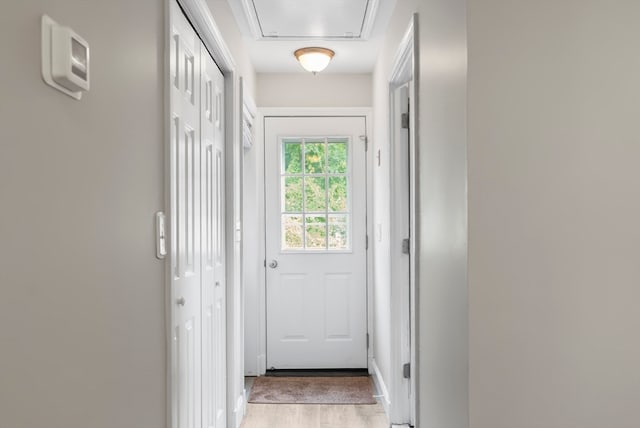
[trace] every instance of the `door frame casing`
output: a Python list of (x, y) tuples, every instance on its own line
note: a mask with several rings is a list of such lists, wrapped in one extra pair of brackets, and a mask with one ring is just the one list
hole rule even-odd
[[(170, 196), (170, 84), (171, 2), (176, 1), (224, 76), (225, 106), (224, 124), (225, 128), (225, 193), (226, 291), (227, 299), (226, 310), (227, 364), (226, 371), (227, 393), (227, 424), (231, 427), (239, 427), (245, 411), (243, 365), (242, 309), (241, 254), (241, 243), (236, 237), (241, 235), (235, 232), (242, 214), (239, 211), (241, 196), (241, 164), (240, 159), (241, 149), (241, 119), (238, 113), (238, 78), (235, 61), (219, 29), (205, 0), (164, 0), (164, 60), (163, 64), (164, 82), (164, 187), (166, 224), (171, 224)], [(171, 428), (172, 416), (171, 396), (173, 388), (171, 372), (172, 363), (171, 342), (171, 327), (172, 313), (174, 306), (171, 301), (171, 250), (165, 260), (165, 324), (167, 341), (166, 345), (167, 427)], [(173, 245), (168, 232), (168, 249)], [(233, 334), (240, 331), (240, 335)]]
[[(408, 290), (404, 289), (405, 294), (398, 293), (397, 287), (391, 287), (391, 351), (392, 377), (390, 381), (391, 402), (388, 416), (392, 423), (415, 425), (417, 404), (418, 354), (417, 340), (418, 294), (416, 272), (418, 256), (417, 204), (418, 190), (418, 136), (419, 57), (418, 14), (414, 13), (396, 52), (388, 82), (389, 94), (390, 183), (391, 194), (391, 222), (390, 233), (391, 251), (398, 250), (402, 239), (409, 238), (409, 272), (398, 272), (392, 265), (391, 274), (391, 283), (402, 280), (392, 275), (409, 274)], [(397, 119), (398, 107), (396, 100), (396, 90), (408, 84), (408, 96), (410, 101), (409, 118), (409, 151), (408, 155), (409, 175), (409, 206), (397, 207), (394, 203), (394, 189), (397, 184), (396, 175), (407, 171), (397, 171), (397, 161), (400, 133), (396, 131), (401, 125)], [(412, 395), (408, 401), (399, 399), (405, 387), (402, 372), (402, 364), (410, 362), (410, 372), (409, 387)], [(403, 220), (399, 216), (409, 216), (409, 236), (402, 236), (400, 232)], [(403, 354), (403, 347), (408, 341), (410, 345), (409, 362)], [(397, 258), (391, 253), (390, 258), (392, 264)]]
[[(258, 108), (256, 120), (256, 143), (253, 148), (260, 149), (258, 166), (260, 170), (255, 172), (259, 176), (264, 177), (264, 161), (265, 157), (264, 148), (264, 129), (265, 119), (269, 117), (325, 117), (329, 116), (358, 117), (364, 117), (366, 133), (368, 140), (368, 148), (372, 147), (371, 139), (372, 131), (372, 109), (361, 107), (339, 107), (335, 108), (327, 107), (312, 108), (306, 107), (275, 107), (271, 108)], [(255, 262), (260, 264), (261, 274), (259, 278), (257, 302), (257, 307), (253, 308), (257, 316), (258, 331), (257, 344), (257, 361), (258, 375), (264, 375), (266, 371), (266, 269), (263, 263), (266, 259), (265, 248), (266, 244), (265, 219), (264, 188), (256, 188), (259, 204), (258, 211), (260, 230), (258, 245), (259, 249), (259, 257)], [(371, 287), (372, 269), (372, 254), (371, 247), (373, 232), (371, 221), (367, 221), (366, 233), (369, 238), (369, 248), (366, 252), (367, 323), (367, 333), (370, 338), (367, 351), (367, 366), (371, 370), (372, 351), (373, 347), (372, 338), (373, 318), (371, 314), (373, 299)], [(366, 207), (367, 217), (372, 211), (372, 185), (373, 181), (372, 168), (372, 150), (367, 150), (365, 154), (366, 160)], [(252, 308), (245, 308), (249, 313)]]

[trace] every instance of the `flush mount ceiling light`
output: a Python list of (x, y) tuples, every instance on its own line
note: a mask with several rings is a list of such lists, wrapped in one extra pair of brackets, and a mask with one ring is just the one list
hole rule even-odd
[(325, 69), (335, 54), (334, 51), (326, 48), (316, 47), (305, 47), (295, 51), (294, 55), (298, 61), (299, 61), (303, 68), (315, 74)]

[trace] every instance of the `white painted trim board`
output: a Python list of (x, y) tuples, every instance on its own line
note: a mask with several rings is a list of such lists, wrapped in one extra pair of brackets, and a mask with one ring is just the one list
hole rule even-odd
[(370, 371), (372, 375), (372, 379), (374, 383), (376, 391), (376, 397), (381, 399), (380, 401), (382, 404), (386, 414), (389, 415), (391, 403), (390, 396), (382, 375), (376, 363), (375, 359), (371, 359), (371, 367)]
[[(366, 107), (270, 107), (266, 108), (258, 108), (256, 119), (256, 143), (253, 148), (262, 147), (260, 154), (261, 159), (257, 160), (261, 170), (256, 173), (264, 175), (264, 118), (269, 117), (330, 116), (364, 116), (366, 123), (366, 132), (369, 139), (369, 148), (373, 147), (372, 140), (373, 131), (372, 126), (372, 108)], [(267, 369), (266, 364), (266, 268), (262, 263), (265, 259), (265, 241), (266, 237), (264, 227), (265, 218), (264, 207), (264, 189), (258, 187), (258, 199), (262, 204), (259, 213), (259, 223), (261, 227), (259, 250), (260, 254), (256, 263), (260, 263), (262, 271), (260, 278), (258, 302), (258, 343), (256, 359), (258, 364), (257, 375), (264, 375)], [(368, 364), (371, 368), (373, 356), (373, 317), (371, 313), (373, 306), (373, 292), (372, 288), (373, 268), (373, 253), (371, 244), (367, 253), (367, 328), (369, 335)], [(373, 167), (373, 150), (368, 150), (366, 153), (367, 207), (368, 218), (373, 211)], [(367, 232), (371, 243), (373, 239), (373, 224), (369, 221), (367, 225)]]

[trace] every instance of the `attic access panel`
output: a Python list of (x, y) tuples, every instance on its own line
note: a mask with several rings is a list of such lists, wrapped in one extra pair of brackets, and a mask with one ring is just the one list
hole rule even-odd
[(364, 37), (363, 31), (369, 15), (373, 14), (371, 9), (375, 0), (251, 0), (254, 8), (262, 37), (267, 38), (290, 38), (294, 39), (317, 38), (353, 38), (358, 39)]

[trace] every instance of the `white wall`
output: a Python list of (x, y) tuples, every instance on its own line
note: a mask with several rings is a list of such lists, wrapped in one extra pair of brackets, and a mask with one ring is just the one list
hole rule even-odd
[[(230, 184), (233, 189), (233, 196), (227, 193), (227, 247), (233, 246), (234, 259), (227, 263), (227, 363), (229, 368), (227, 381), (228, 419), (229, 426), (239, 426), (244, 413), (244, 321), (243, 313), (244, 285), (242, 263), (243, 243), (237, 241), (237, 235), (233, 232), (240, 223), (242, 236), (247, 236), (242, 225), (243, 192), (241, 183), (244, 164), (243, 158), (242, 139), (238, 134), (240, 127), (239, 116), (235, 122), (233, 148), (227, 146), (227, 159), (226, 168), (227, 192)], [(240, 79), (242, 79), (243, 93), (255, 98), (255, 73), (236, 22), (226, 0), (207, 0), (208, 6), (224, 40), (232, 55), (235, 63), (235, 74), (233, 78), (235, 87), (233, 94), (226, 93), (226, 97), (233, 97), (235, 109), (234, 115), (238, 115), (242, 105), (240, 90)]]
[[(243, 371), (236, 374), (229, 391), (229, 395), (238, 398), (238, 392), (244, 388), (244, 375), (255, 367), (255, 355), (257, 351), (254, 344), (257, 333), (257, 326), (253, 319), (252, 305), (245, 302), (254, 295), (256, 279), (258, 274), (256, 265), (257, 255), (257, 248), (254, 243), (257, 237), (255, 214), (256, 197), (255, 192), (255, 171), (257, 163), (253, 150), (247, 151), (242, 148), (242, 176), (243, 184), (241, 205), (243, 210), (242, 225), (242, 255), (243, 259), (242, 276), (243, 290), (234, 290), (234, 303), (236, 311), (240, 312), (240, 306), (245, 305), (241, 332), (236, 332), (234, 340), (243, 335), (241, 342), (236, 343), (229, 356), (234, 361), (242, 361)], [(255, 101), (257, 84), (256, 76), (245, 42), (246, 38), (242, 35), (229, 6), (227, 0), (207, 0), (213, 16), (231, 52), (236, 63), (238, 77), (242, 78), (243, 93)], [(239, 109), (242, 105), (242, 100), (238, 97)]]
[(372, 105), (371, 84), (371, 74), (351, 74), (322, 72), (315, 75), (305, 72), (299, 73), (261, 73), (257, 75), (257, 97), (256, 102), (259, 107), (368, 107)]
[(523, 2), (492, 0), (469, 0), (469, 223), (470, 352), (471, 376), (470, 400), (472, 428), (551, 427), (574, 428), (628, 428), (640, 426), (637, 406), (640, 401), (640, 310), (640, 265), (638, 258), (640, 205), (638, 119), (640, 92), (640, 57), (638, 53), (640, 3), (632, 1), (609, 1), (579, 0)]
[[(231, 361), (242, 361), (242, 370), (234, 374), (234, 378), (229, 387), (229, 396), (237, 400), (239, 392), (244, 389), (244, 374), (252, 374), (256, 366), (255, 357), (257, 350), (256, 346), (257, 327), (252, 309), (253, 305), (251, 301), (253, 296), (258, 274), (256, 264), (258, 248), (255, 244), (258, 235), (255, 217), (256, 192), (255, 188), (256, 184), (255, 173), (257, 162), (254, 154), (255, 150), (246, 151), (242, 148), (242, 175), (243, 185), (241, 202), (243, 213), (241, 220), (242, 224), (242, 255), (243, 259), (242, 274), (242, 290), (233, 290), (233, 303), (238, 316), (241, 312), (239, 308), (243, 307), (244, 315), (241, 321), (241, 329), (233, 334), (230, 338), (234, 343), (229, 355)], [(227, 0), (206, 0), (236, 63), (238, 77), (242, 78), (243, 93), (255, 101), (256, 97), (256, 75), (245, 44), (245, 38), (238, 27)], [(242, 100), (237, 98), (238, 105), (242, 106)], [(235, 342), (240, 337), (241, 341)]]
[[(392, 395), (392, 373), (401, 374), (401, 368), (391, 366), (392, 336), (399, 336), (401, 331), (392, 331), (391, 314), (390, 217), (390, 169), (389, 110), (389, 82), (394, 59), (399, 48), (399, 44), (407, 29), (412, 15), (417, 9), (417, 1), (402, 0), (397, 2), (382, 44), (374, 72), (372, 89), (374, 112), (372, 148), (375, 158), (380, 150), (380, 165), (373, 164), (374, 197), (372, 219), (376, 233), (373, 240), (374, 261), (373, 266), (373, 308), (372, 312), (374, 324), (372, 341), (373, 345), (373, 357), (382, 377), (382, 381)], [(387, 398), (392, 402), (396, 399), (391, 395)]]
[[(166, 346), (164, 264), (155, 259), (154, 212), (164, 208), (163, 155), (163, 99), (164, 3), (156, 0), (88, 2), (22, 0), (2, 3), (0, 49), (3, 55), (0, 85), (0, 230), (0, 348), (0, 413), (3, 427), (22, 428), (44, 426), (72, 428), (159, 427), (166, 426)], [(78, 31), (91, 45), (91, 91), (79, 102), (45, 85), (40, 76), (40, 17), (45, 13)]]
[[(264, 279), (264, 270), (263, 266), (264, 250), (262, 243), (264, 234), (262, 197), (263, 191), (263, 144), (256, 135), (252, 148), (244, 152), (244, 217), (243, 221), (244, 247), (244, 256), (245, 266), (243, 271), (244, 275), (245, 292), (244, 296), (245, 312), (244, 316), (245, 324), (245, 342), (244, 353), (245, 375), (254, 376), (259, 374), (258, 358), (265, 358), (260, 344), (261, 338), (261, 314), (265, 312), (260, 303), (260, 292)], [(261, 125), (256, 120), (254, 129)]]
[(248, 51), (245, 46), (244, 38), (240, 32), (227, 0), (206, 0), (216, 23), (231, 53), (236, 64), (236, 70), (239, 76), (243, 78), (245, 91), (255, 99), (256, 95), (256, 74), (250, 59)]
[[(243, 390), (244, 386), (243, 376), (255, 368), (257, 326), (254, 320), (251, 301), (258, 273), (256, 262), (258, 249), (255, 244), (257, 237), (255, 214), (256, 210), (255, 172), (257, 161), (254, 154), (255, 150), (246, 151), (242, 149), (242, 174), (243, 178), (242, 201), (242, 251), (243, 255), (242, 280), (243, 288), (240, 293), (234, 289), (234, 304), (238, 312), (243, 305), (242, 331), (229, 338), (234, 341), (235, 346), (230, 349), (230, 361), (242, 361), (242, 371), (235, 374), (234, 378), (229, 387), (229, 396), (237, 400), (238, 392)], [(256, 75), (245, 44), (245, 38), (238, 27), (227, 0), (206, 0), (236, 63), (238, 77), (242, 78), (243, 93), (255, 101), (256, 95)], [(239, 342), (235, 342), (239, 335), (243, 339)], [(243, 101), (238, 98), (239, 107)]]

